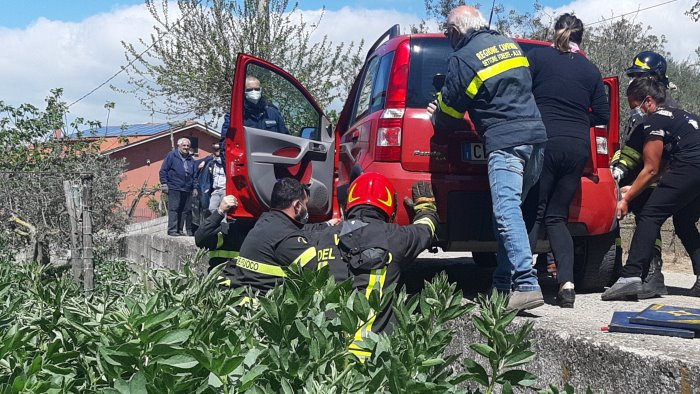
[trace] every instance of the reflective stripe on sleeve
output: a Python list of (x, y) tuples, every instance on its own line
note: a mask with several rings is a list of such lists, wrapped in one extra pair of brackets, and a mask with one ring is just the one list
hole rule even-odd
[(437, 100), (439, 109), (444, 113), (448, 115), (457, 119), (461, 119), (465, 116), (463, 112), (462, 113), (451, 107), (444, 102), (442, 96), (441, 92), (439, 92), (437, 96)]
[(430, 229), (432, 235), (434, 235), (436, 230), (435, 227), (435, 223), (428, 217), (423, 217), (413, 222), (413, 224), (422, 224), (427, 225)]
[(473, 99), (478, 93), (481, 87), (485, 81), (504, 72), (521, 67), (529, 67), (529, 63), (526, 57), (520, 56), (505, 60), (504, 60), (493, 65), (485, 68), (477, 72), (477, 74), (471, 81), (466, 90), (467, 96)]
[(216, 249), (220, 249), (223, 246), (224, 242), (224, 234), (220, 232), (217, 235), (217, 242)]
[(209, 252), (209, 258), (222, 258), (233, 259), (238, 257), (239, 256), (239, 252), (235, 251), (223, 250), (213, 250)]
[(237, 258), (236, 265), (238, 267), (250, 271), (272, 276), (279, 277), (286, 277), (286, 274), (280, 266), (258, 262), (240, 256)]
[(311, 261), (316, 255), (316, 248), (314, 247), (310, 247), (307, 249), (292, 262), (292, 264), (298, 264), (302, 267), (303, 267)]

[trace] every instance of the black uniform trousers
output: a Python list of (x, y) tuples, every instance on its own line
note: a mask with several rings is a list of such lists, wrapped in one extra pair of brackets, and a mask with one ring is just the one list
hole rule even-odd
[(567, 227), (570, 204), (580, 186), (580, 180), (586, 163), (590, 155), (590, 145), (581, 139), (563, 136), (556, 136), (548, 140), (545, 150), (542, 170), (539, 179), (539, 197), (536, 221), (529, 234), (531, 247), (533, 251), (543, 222), (546, 228), (546, 232), (557, 266), (557, 277), (559, 283), (574, 282), (574, 250), (572, 237)]
[(672, 215), (676, 234), (682, 242), (692, 261), (694, 273), (700, 276), (700, 234), (696, 227), (696, 223), (700, 217), (700, 167), (681, 163), (672, 163), (669, 171), (664, 174), (656, 189), (651, 194), (647, 202), (637, 214), (637, 224), (631, 244), (627, 262), (622, 271), (622, 277), (641, 277), (643, 273), (648, 271), (650, 262), (653, 256), (656, 239), (664, 222)]
[(168, 194), (168, 234), (173, 234), (182, 232), (184, 226), (188, 234), (192, 234), (192, 224), (191, 203), (192, 193), (189, 191), (170, 190)]

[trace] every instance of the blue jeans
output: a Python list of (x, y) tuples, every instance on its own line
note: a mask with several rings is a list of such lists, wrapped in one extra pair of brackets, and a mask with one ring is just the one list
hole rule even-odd
[(488, 157), (488, 173), (493, 207), (494, 223), (496, 238), (498, 242), (497, 259), (497, 266), (493, 278), (493, 285), (497, 290), (508, 293), (512, 290), (524, 292), (540, 290), (536, 272), (533, 266), (532, 254), (529, 243), (528, 235), (522, 213), (521, 206), (530, 188), (537, 182), (542, 166), (545, 143), (533, 145), (522, 145), (491, 152)]

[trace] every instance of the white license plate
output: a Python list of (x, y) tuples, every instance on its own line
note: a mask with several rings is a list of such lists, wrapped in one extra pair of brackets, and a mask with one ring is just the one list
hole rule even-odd
[(482, 162), (486, 161), (487, 157), (483, 143), (462, 143), (462, 161), (469, 162)]

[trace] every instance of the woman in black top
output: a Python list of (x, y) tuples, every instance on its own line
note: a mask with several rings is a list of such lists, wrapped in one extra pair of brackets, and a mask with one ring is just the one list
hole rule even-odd
[(540, 175), (539, 198), (536, 223), (530, 234), (531, 246), (535, 245), (543, 221), (546, 227), (547, 235), (557, 264), (558, 280), (560, 288), (556, 302), (562, 307), (573, 307), (575, 296), (573, 280), (573, 242), (567, 227), (567, 223), (570, 203), (580, 186), (580, 180), (586, 163), (591, 155), (590, 130), (591, 125), (606, 125), (610, 115), (608, 103), (600, 72), (579, 49), (583, 34), (582, 21), (569, 13), (559, 17), (555, 25), (554, 46), (532, 49), (528, 55), (533, 82), (533, 93), (547, 131), (548, 140), (545, 151), (542, 171)]
[(648, 270), (654, 247), (654, 240), (663, 223), (672, 215), (675, 230), (691, 259), (694, 272), (698, 277), (689, 295), (700, 297), (700, 234), (695, 226), (700, 216), (700, 120), (697, 116), (676, 108), (665, 106), (666, 90), (664, 84), (649, 78), (636, 78), (627, 88), (629, 107), (644, 114), (643, 133), (645, 139), (642, 152), (644, 167), (618, 203), (618, 217), (622, 219), (628, 212), (630, 203), (636, 198), (651, 184), (659, 179), (663, 161), (668, 160), (669, 164), (658, 184), (643, 207), (636, 215), (637, 224), (631, 244), (627, 262), (618, 281), (601, 295), (603, 300), (618, 300), (637, 296), (641, 290), (641, 276)]

